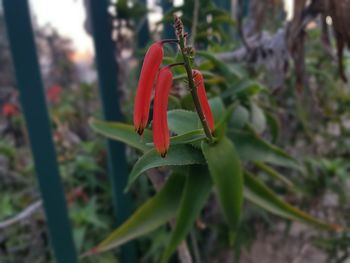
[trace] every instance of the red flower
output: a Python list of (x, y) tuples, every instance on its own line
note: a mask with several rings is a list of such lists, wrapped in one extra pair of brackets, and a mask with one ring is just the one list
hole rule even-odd
[(142, 135), (145, 128), (147, 126), (149, 114), (151, 98), (154, 82), (156, 78), (159, 68), (162, 62), (163, 56), (163, 46), (161, 42), (157, 42), (152, 44), (146, 53), (141, 71), (140, 77), (136, 94), (134, 110), (134, 126), (136, 131), (141, 135)]
[(12, 103), (5, 103), (2, 107), (2, 114), (6, 117), (10, 117), (15, 116), (19, 114), (19, 111), (16, 105)]
[(66, 196), (68, 205), (71, 206), (73, 204), (74, 200), (78, 198), (82, 199), (84, 203), (87, 203), (89, 201), (89, 197), (88, 196), (81, 187), (79, 187), (72, 189)]
[(47, 93), (47, 97), (49, 102), (52, 103), (59, 103), (61, 97), (62, 89), (61, 87), (57, 85), (54, 85), (49, 88), (48, 87)]
[(214, 133), (213, 132), (215, 128), (214, 119), (208, 101), (204, 84), (204, 80), (202, 75), (200, 71), (196, 70), (193, 70), (193, 78), (198, 91), (198, 95), (203, 112), (209, 127), (212, 133)]
[(169, 133), (167, 120), (167, 116), (168, 98), (171, 87), (172, 87), (173, 77), (171, 70), (169, 66), (162, 68), (159, 72), (156, 84), (154, 101), (153, 116), (153, 121), (152, 125), (153, 133), (153, 139), (155, 146), (156, 150), (160, 153), (162, 157), (166, 156), (169, 146), (170, 141), (169, 138)]

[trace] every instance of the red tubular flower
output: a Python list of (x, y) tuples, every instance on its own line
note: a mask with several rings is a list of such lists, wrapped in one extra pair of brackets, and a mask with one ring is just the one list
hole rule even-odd
[(154, 102), (152, 127), (153, 131), (153, 139), (155, 146), (156, 150), (160, 153), (163, 158), (166, 156), (170, 143), (168, 125), (167, 120), (167, 116), (168, 98), (171, 87), (172, 87), (173, 77), (171, 70), (169, 66), (162, 68), (159, 72), (156, 84)]
[(141, 71), (140, 77), (136, 94), (134, 110), (134, 126), (136, 131), (141, 135), (142, 135), (145, 128), (147, 126), (151, 99), (153, 86), (160, 66), (162, 62), (163, 56), (163, 46), (161, 42), (157, 42), (152, 44), (146, 53)]
[(196, 70), (193, 70), (193, 78), (198, 91), (198, 95), (203, 112), (211, 132), (213, 133), (213, 132), (215, 128), (214, 119), (208, 101), (204, 84), (204, 80), (202, 75), (200, 71)]

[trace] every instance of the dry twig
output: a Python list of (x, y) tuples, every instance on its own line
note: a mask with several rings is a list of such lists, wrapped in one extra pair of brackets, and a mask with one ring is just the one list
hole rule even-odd
[(0, 229), (4, 229), (11, 226), (12, 225), (19, 223), (25, 220), (42, 207), (42, 201), (40, 200), (38, 200), (26, 208), (21, 212), (12, 218), (9, 219), (2, 222), (0, 222)]

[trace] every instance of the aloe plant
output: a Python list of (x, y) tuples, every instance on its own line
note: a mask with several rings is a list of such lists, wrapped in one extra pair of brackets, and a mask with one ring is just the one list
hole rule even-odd
[[(130, 147), (135, 148), (141, 155), (131, 170), (126, 191), (133, 187), (134, 182), (147, 171), (154, 168), (165, 168), (170, 172), (163, 187), (155, 195), (136, 210), (134, 214), (115, 230), (103, 241), (85, 255), (95, 254), (118, 247), (133, 239), (138, 238), (173, 220), (171, 236), (162, 256), (162, 262), (167, 262), (181, 242), (186, 239), (196, 219), (201, 217), (201, 211), (206, 205), (210, 194), (216, 195), (229, 232), (233, 238), (240, 228), (242, 210), (244, 209), (243, 200), (247, 200), (271, 213), (290, 220), (299, 221), (324, 230), (340, 230), (339, 226), (329, 224), (308, 214), (289, 204), (280, 197), (262, 181), (250, 171), (248, 164), (254, 164), (275, 179), (284, 182), (290, 188), (294, 187), (293, 183), (273, 169), (273, 165), (284, 167), (293, 170), (297, 173), (305, 172), (300, 163), (283, 150), (264, 139), (263, 135), (272, 119), (254, 98), (254, 95), (265, 90), (258, 82), (243, 82), (238, 75), (233, 76), (228, 66), (215, 59), (204, 51), (199, 53), (213, 64), (226, 77), (240, 84), (236, 87), (228, 85), (220, 96), (213, 96), (204, 112), (203, 104), (196, 91), (198, 83), (193, 80), (191, 59), (193, 55), (185, 43), (181, 19), (175, 18), (175, 27), (186, 73), (189, 87), (196, 111), (178, 108), (161, 114), (160, 126), (163, 130), (157, 131), (160, 138), (153, 138), (169, 144), (160, 150), (152, 140), (152, 124), (142, 128), (143, 137), (139, 137), (135, 131), (139, 131), (139, 122), (135, 123), (135, 128), (129, 124), (107, 122), (91, 118), (90, 125), (97, 133), (126, 144)], [(213, 117), (214, 124), (208, 125), (208, 109)], [(139, 110), (144, 110), (140, 99)], [(167, 101), (163, 102), (162, 109), (167, 105)], [(169, 72), (169, 80), (173, 81), (172, 77)], [(168, 128), (173, 136), (166, 138), (170, 135)]]

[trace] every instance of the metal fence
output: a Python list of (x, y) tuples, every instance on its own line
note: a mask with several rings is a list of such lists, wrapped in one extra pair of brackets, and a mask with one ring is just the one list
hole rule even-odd
[[(45, 101), (44, 92), (32, 29), (28, 0), (3, 0), (3, 7), (12, 56), (14, 62), (17, 85), (20, 92), (20, 98), (28, 132), (39, 186), (43, 202), (50, 239), (56, 262), (61, 263), (73, 263), (78, 261), (77, 253), (73, 241), (71, 228), (68, 216), (66, 202), (62, 184), (59, 173), (56, 155), (52, 137), (48, 112)], [(114, 57), (115, 51), (111, 36), (111, 21), (108, 11), (109, 0), (88, 0), (95, 49), (100, 95), (105, 120), (116, 121), (122, 121), (123, 117), (118, 103), (117, 86), (117, 67)], [(113, 194), (114, 211), (117, 225), (124, 221), (130, 213), (129, 197), (123, 194), (123, 188), (126, 182), (127, 168), (123, 145), (113, 141), (107, 140), (109, 171)], [(123, 247), (121, 251), (121, 262), (131, 263), (137, 261), (136, 247), (132, 243)], [(139, 37), (139, 44), (144, 46), (148, 39), (148, 27), (144, 25), (142, 33)], [(171, 8), (168, 0), (162, 0), (164, 9)], [(217, 1), (222, 3), (226, 1)]]

